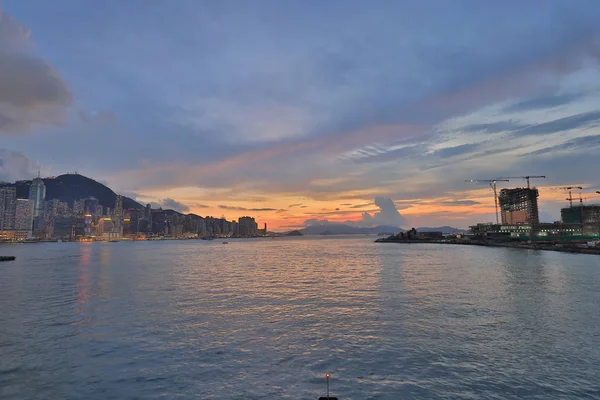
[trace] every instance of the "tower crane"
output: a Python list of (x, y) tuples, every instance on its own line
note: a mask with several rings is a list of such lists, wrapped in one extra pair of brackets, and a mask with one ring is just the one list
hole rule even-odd
[[(580, 187), (576, 187), (572, 186), (570, 187), (561, 187), (560, 189), (568, 190), (569, 192), (569, 198), (565, 199), (568, 200), (569, 200), (571, 209), (573, 207), (572, 202), (573, 198), (572, 197), (572, 191), (573, 189), (577, 189), (581, 190), (584, 188)], [(581, 194), (580, 196), (580, 202), (581, 200)]]
[(464, 182), (481, 183), (488, 183), (493, 190), (494, 195), (495, 205), (496, 224), (499, 224), (498, 211), (498, 207), (497, 186), (497, 182), (509, 182), (509, 180), (507, 179), (489, 179), (487, 180), (467, 180)]
[(518, 177), (504, 177), (499, 179), (526, 179), (527, 183), (527, 188), (530, 188), (530, 179), (536, 179), (547, 178), (544, 176), (522, 176)]

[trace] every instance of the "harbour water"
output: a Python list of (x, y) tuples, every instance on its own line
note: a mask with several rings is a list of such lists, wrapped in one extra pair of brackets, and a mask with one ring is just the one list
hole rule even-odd
[(170, 241), (99, 243), (53, 243), (22, 245), (0, 245), (0, 254), (18, 256), (16, 261), (0, 264), (0, 399), (267, 399), (314, 399), (325, 393), (324, 372), (332, 372), (331, 393), (343, 399), (600, 399), (600, 257), (517, 249), (417, 244), (405, 245), (375, 244), (372, 237), (305, 237), (230, 241), (226, 247), (219, 241)]

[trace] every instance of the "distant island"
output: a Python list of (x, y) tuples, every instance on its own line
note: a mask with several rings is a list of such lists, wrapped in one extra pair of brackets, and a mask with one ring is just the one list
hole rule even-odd
[(301, 232), (297, 230), (292, 230), (294, 231), (291, 231), (285, 234), (285, 236), (303, 236), (302, 232)]

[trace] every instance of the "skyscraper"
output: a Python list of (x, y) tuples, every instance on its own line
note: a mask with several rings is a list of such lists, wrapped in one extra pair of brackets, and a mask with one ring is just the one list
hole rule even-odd
[(34, 208), (33, 201), (26, 199), (16, 199), (15, 226), (14, 225), (15, 232), (15, 236), (26, 238), (32, 238), (33, 220), (33, 214)]
[(29, 200), (33, 201), (33, 216), (36, 218), (43, 214), (44, 201), (46, 193), (46, 189), (43, 180), (38, 176), (32, 182), (29, 192)]
[(117, 195), (116, 197), (113, 222), (114, 222), (116, 231), (122, 234), (123, 209), (122, 202), (122, 197), (121, 195)]
[(5, 187), (0, 189), (0, 231), (10, 230), (14, 229), (15, 222), (16, 204), (16, 187)]
[[(94, 216), (98, 214), (99, 210), (99, 200), (93, 197), (89, 197), (89, 198), (84, 199), (84, 214), (86, 215), (90, 215)], [(100, 214), (101, 216), (101, 211)]]

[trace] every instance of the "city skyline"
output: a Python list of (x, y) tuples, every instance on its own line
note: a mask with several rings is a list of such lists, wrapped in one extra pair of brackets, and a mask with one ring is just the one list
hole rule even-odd
[[(534, 174), (547, 176), (534, 184), (539, 190), (540, 221), (560, 220), (560, 208), (567, 204), (564, 186), (582, 186), (588, 203), (599, 200), (600, 180), (595, 172), (600, 143), (598, 102), (600, 98), (600, 30), (594, 17), (600, 9), (598, 2), (582, 0), (576, 8), (563, 1), (486, 3), (472, 2), (304, 2), (300, 4), (229, 2), (180, 1), (175, 4), (103, 1), (93, 12), (86, 1), (28, 2), (6, 0), (0, 4), (0, 182), (58, 174), (74, 170), (105, 183), (116, 192), (137, 200), (200, 215), (232, 216), (250, 212), (273, 229), (288, 230), (325, 220), (367, 225), (391, 218), (402, 227), (452, 225), (463, 229), (476, 222), (494, 220), (494, 198), (488, 186), (477, 186), (464, 181)], [(498, 188), (525, 187), (524, 180), (512, 179)]]
[[(41, 240), (94, 241), (145, 240), (168, 239), (211, 239), (215, 237), (238, 237), (242, 238), (264, 236), (268, 234), (266, 222), (263, 229), (259, 229), (254, 217), (245, 216), (229, 221), (223, 217), (204, 216), (180, 213), (171, 209), (153, 208), (152, 204), (141, 205), (115, 192), (94, 180), (78, 174), (68, 174), (63, 176), (42, 178), (38, 176), (30, 181), (22, 181), (0, 184), (0, 241), (37, 241)], [(50, 185), (52, 194), (51, 198), (46, 198), (47, 189), (46, 184)], [(91, 193), (101, 193), (102, 201)]]

